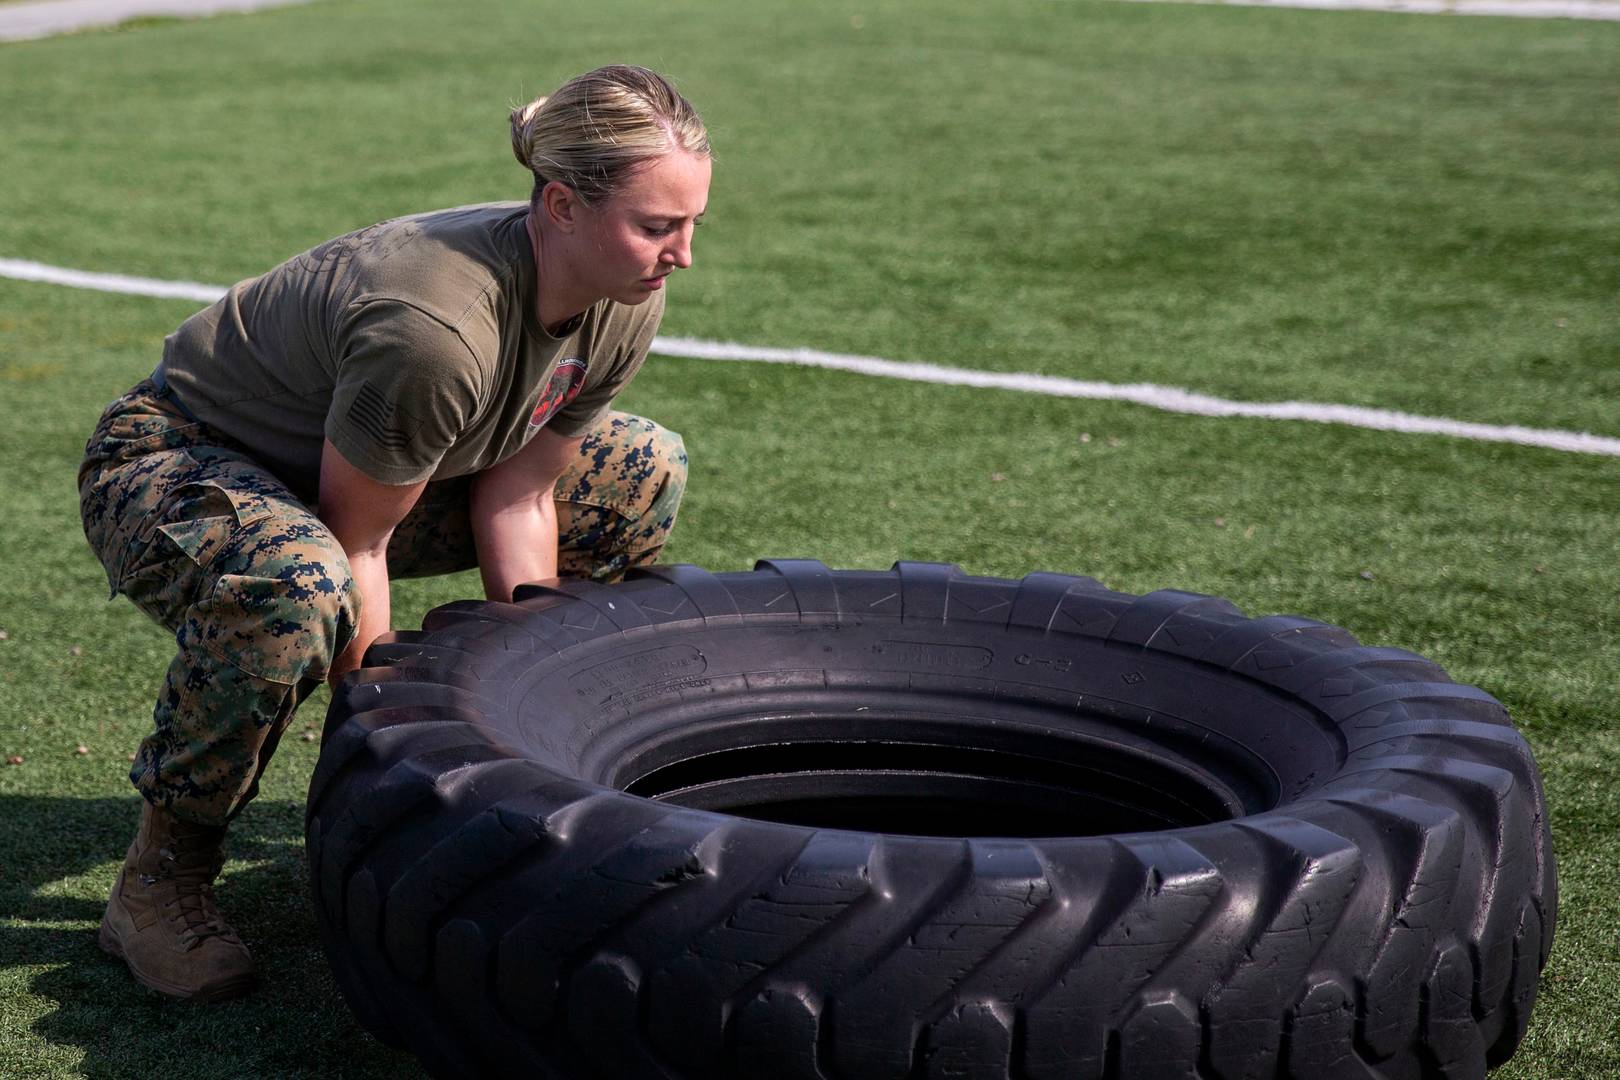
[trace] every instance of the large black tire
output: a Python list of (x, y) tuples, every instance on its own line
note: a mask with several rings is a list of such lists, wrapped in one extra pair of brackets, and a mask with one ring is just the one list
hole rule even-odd
[(1176, 591), (1124, 596), (1089, 579), (1036, 573), (1017, 582), (968, 576), (949, 566), (901, 563), (891, 572), (839, 572), (795, 560), (717, 576), (689, 566), (658, 568), (618, 586), (525, 587), (514, 604), (456, 602), (376, 646), (334, 697), (308, 807), (308, 851), (317, 917), (339, 983), (366, 1028), (418, 1054), (436, 1075), (783, 1080), (906, 1078), (1472, 1078), (1509, 1057), (1522, 1038), (1553, 935), (1556, 878), (1539, 778), (1530, 751), (1497, 701), (1408, 651), (1360, 646), (1348, 632), (1298, 617), (1246, 618), (1226, 601)]

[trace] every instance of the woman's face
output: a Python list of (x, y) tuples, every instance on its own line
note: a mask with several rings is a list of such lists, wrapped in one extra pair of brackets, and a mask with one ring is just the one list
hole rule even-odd
[(674, 150), (635, 171), (615, 194), (596, 206), (580, 205), (576, 238), (580, 281), (596, 294), (624, 304), (641, 304), (663, 287), (664, 279), (676, 269), (691, 266), (693, 234), (705, 211), (711, 174), (710, 158)]

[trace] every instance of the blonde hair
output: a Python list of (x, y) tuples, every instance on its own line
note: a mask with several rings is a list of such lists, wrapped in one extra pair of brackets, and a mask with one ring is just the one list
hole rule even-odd
[(549, 96), (539, 98), (510, 112), (514, 156), (534, 175), (534, 199), (547, 182), (557, 181), (569, 186), (587, 205), (608, 199), (638, 166), (676, 149), (707, 157), (712, 156), (707, 131), (695, 110), (664, 76), (635, 65), (609, 65), (574, 77)]

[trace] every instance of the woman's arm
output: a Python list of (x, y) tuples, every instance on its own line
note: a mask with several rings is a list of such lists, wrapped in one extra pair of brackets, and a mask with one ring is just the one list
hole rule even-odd
[(381, 484), (356, 468), (327, 440), (324, 444), (320, 468), (320, 487), (317, 513), (343, 547), (360, 600), (360, 625), (352, 642), (342, 655), (334, 659), (327, 678), (333, 684), (343, 675), (357, 667), (368, 645), (391, 627), (391, 610), (386, 551), (394, 529), (416, 502), (428, 481), (398, 486)]
[(557, 435), (542, 428), (516, 455), (479, 474), (473, 482), (470, 505), (471, 522), (485, 594), (490, 600), (509, 601), (516, 585), (557, 577), (557, 524), (553, 499), (554, 485), (565, 469), (577, 459), (582, 438)]

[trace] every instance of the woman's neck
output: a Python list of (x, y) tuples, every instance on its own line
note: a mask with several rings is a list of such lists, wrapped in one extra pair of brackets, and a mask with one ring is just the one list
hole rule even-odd
[(560, 246), (543, 244), (541, 232), (532, 207), (525, 220), (536, 270), (535, 302), (537, 318), (544, 329), (554, 335), (565, 328), (569, 322), (590, 306), (589, 302), (565, 295), (570, 278), (556, 249)]

